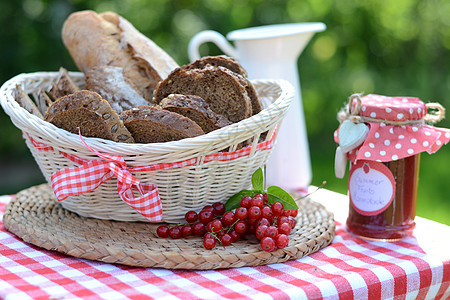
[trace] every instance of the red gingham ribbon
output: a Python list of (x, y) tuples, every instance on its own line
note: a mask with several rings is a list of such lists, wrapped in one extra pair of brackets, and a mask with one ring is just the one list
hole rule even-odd
[[(194, 158), (174, 163), (165, 163), (127, 168), (125, 160), (121, 156), (105, 154), (98, 152), (87, 145), (80, 134), (81, 140), (85, 146), (103, 160), (88, 160), (69, 154), (59, 151), (63, 156), (81, 166), (78, 167), (68, 168), (59, 170), (52, 174), (51, 179), (53, 190), (58, 201), (61, 201), (70, 196), (86, 193), (94, 190), (103, 183), (116, 176), (118, 192), (121, 199), (146, 218), (151, 222), (158, 222), (162, 221), (162, 205), (157, 186), (152, 184), (140, 183), (130, 172), (135, 171), (135, 172), (163, 170), (182, 167), (186, 167), (194, 165), (198, 162), (198, 158)], [(233, 152), (219, 152), (204, 156), (204, 163), (215, 161), (230, 161), (250, 154), (252, 146), (251, 145)], [(54, 148), (43, 143), (37, 141), (27, 134), (28, 138), (36, 149), (40, 151), (53, 152)], [(257, 144), (256, 151), (270, 149), (273, 145), (274, 133), (271, 138), (264, 142)], [(133, 189), (138, 190), (141, 196), (136, 198), (133, 193)]]

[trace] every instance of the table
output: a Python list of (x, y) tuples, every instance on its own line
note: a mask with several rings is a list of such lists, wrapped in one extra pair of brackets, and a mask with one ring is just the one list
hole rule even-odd
[[(450, 227), (419, 217), (415, 218), (417, 225), (413, 236), (399, 242), (389, 243), (363, 240), (346, 232), (344, 225), (348, 210), (348, 196), (321, 189), (311, 197), (326, 206), (330, 211), (334, 212), (337, 226), (335, 238), (330, 246), (301, 259), (266, 266), (204, 271), (191, 271), (128, 267), (75, 258), (55, 252), (43, 250), (24, 242), (9, 232), (0, 224), (0, 298), (5, 299), (172, 299), (220, 299), (224, 298), (241, 299), (352, 299), (450, 299)], [(0, 196), (0, 217), (2, 217), (6, 204), (11, 200), (11, 196)]]

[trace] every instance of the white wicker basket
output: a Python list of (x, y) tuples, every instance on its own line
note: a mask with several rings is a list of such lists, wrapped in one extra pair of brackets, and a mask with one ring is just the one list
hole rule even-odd
[[(250, 187), (252, 173), (267, 162), (272, 149), (255, 151), (261, 133), (268, 131), (267, 139), (271, 137), (276, 127), (286, 114), (294, 94), (294, 88), (285, 80), (255, 80), (253, 83), (265, 107), (260, 113), (242, 121), (201, 136), (172, 142), (145, 144), (129, 144), (94, 138), (84, 138), (85, 142), (92, 148), (102, 153), (122, 156), (128, 167), (143, 166), (161, 163), (177, 162), (198, 157), (198, 163), (192, 166), (165, 170), (132, 173), (140, 182), (156, 184), (162, 201), (164, 222), (178, 222), (183, 220), (185, 213), (191, 209), (200, 210), (204, 205), (219, 201), (225, 201), (236, 192)], [(27, 112), (14, 99), (14, 91), (16, 84), (20, 85), (27, 93), (35, 97), (40, 89), (49, 90), (51, 82), (57, 78), (58, 72), (40, 72), (18, 75), (5, 83), (0, 90), (0, 99), (2, 107), (10, 117), (15, 126), (22, 130), (26, 143), (49, 184), (51, 175), (57, 170), (77, 166), (73, 162), (62, 156), (60, 152), (73, 154), (83, 159), (100, 159), (84, 146), (79, 136), (56, 127)], [(116, 179), (114, 177), (91, 192), (70, 197), (60, 203), (63, 207), (82, 216), (123, 221), (147, 221), (144, 217), (129, 206), (118, 196)], [(229, 147), (233, 151), (242, 141), (252, 140), (252, 150), (249, 155), (230, 161), (213, 161), (204, 163), (202, 158), (209, 154), (215, 153)], [(32, 145), (30, 138), (53, 147), (54, 151), (49, 152), (39, 151)], [(71, 77), (81, 88), (84, 84), (84, 77), (82, 73), (70, 72)]]

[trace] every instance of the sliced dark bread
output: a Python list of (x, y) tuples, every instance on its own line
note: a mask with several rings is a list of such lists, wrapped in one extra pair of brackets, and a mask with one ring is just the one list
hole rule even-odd
[(28, 95), (21, 87), (20, 85), (16, 85), (16, 87), (14, 91), (14, 97), (17, 103), (26, 110), (30, 113), (35, 115), (42, 119), (44, 118), (42, 114), (36, 105), (33, 101)]
[(142, 105), (147, 105), (150, 103), (137, 93), (137, 89), (131, 81), (125, 77), (123, 68), (112, 66), (99, 66), (91, 69), (86, 73), (86, 89), (96, 92), (102, 96), (102, 98), (108, 101), (113, 109), (119, 114), (123, 111)]
[(248, 78), (247, 72), (239, 62), (234, 58), (223, 55), (217, 56), (206, 56), (199, 59), (187, 65), (182, 67), (187, 70), (196, 69), (202, 69), (208, 66), (212, 66), (216, 67), (221, 66), (226, 68), (242, 76), (243, 83), (245, 86), (249, 97), (250, 97), (252, 105), (252, 110), (253, 114), (259, 113), (262, 109), (262, 104), (258, 97), (255, 89), (253, 85)]
[(162, 109), (174, 112), (184, 116), (196, 122), (202, 129), (206, 133), (207, 133), (226, 126), (232, 124), (228, 119), (221, 115), (217, 114), (210, 109), (208, 104), (199, 96), (191, 95), (171, 94), (163, 99), (159, 104)]
[(251, 102), (245, 87), (241, 82), (239, 75), (221, 66), (216, 67), (206, 66), (204, 69), (198, 69), (186, 70), (182, 68), (178, 68), (171, 72), (168, 77), (159, 83), (155, 91), (154, 101), (158, 104), (170, 94), (175, 94), (196, 95), (204, 99), (208, 104), (211, 110), (226, 117), (231, 122), (238, 122), (252, 116), (252, 107)]
[(65, 69), (61, 67), (59, 71), (59, 75), (56, 81), (57, 82), (52, 82), (52, 86), (48, 93), (52, 100), (54, 101), (66, 95), (68, 95), (76, 92), (80, 90), (79, 88), (73, 81), (70, 77), (66, 69)]
[(94, 92), (85, 90), (82, 90), (60, 98), (49, 107), (45, 115), (45, 120), (53, 124), (58, 127), (73, 133), (78, 134), (79, 127), (82, 135), (88, 137), (95, 137), (121, 142), (132, 143), (134, 141), (130, 133), (124, 125), (115, 111), (111, 107), (107, 101), (102, 99), (100, 95)]
[(203, 130), (195, 122), (190, 119), (173, 112), (164, 110), (151, 106), (140, 106), (136, 108), (122, 112), (121, 117), (125, 125), (134, 138), (135, 142), (140, 143), (149, 143), (173, 141), (198, 136), (204, 134)]

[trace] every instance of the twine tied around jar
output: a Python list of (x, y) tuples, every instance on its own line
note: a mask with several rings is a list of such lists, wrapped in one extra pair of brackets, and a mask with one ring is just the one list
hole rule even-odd
[[(354, 94), (350, 96), (349, 101), (337, 114), (338, 120), (342, 125), (342, 121), (349, 120), (356, 124), (361, 123), (383, 123), (387, 125), (406, 126), (419, 126), (425, 124), (425, 122), (433, 124), (442, 120), (445, 116), (445, 108), (441, 104), (437, 103), (427, 103), (425, 104), (427, 111), (427, 113), (424, 118), (420, 119), (406, 120), (397, 121), (382, 119), (375, 118), (364, 116), (359, 115), (362, 105), (361, 94)], [(352, 104), (354, 100), (356, 100), (356, 104), (354, 109), (352, 108)]]

